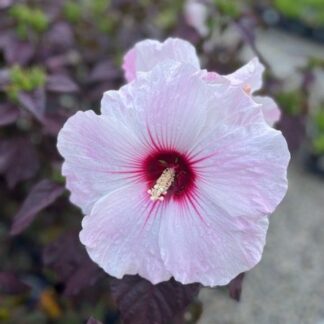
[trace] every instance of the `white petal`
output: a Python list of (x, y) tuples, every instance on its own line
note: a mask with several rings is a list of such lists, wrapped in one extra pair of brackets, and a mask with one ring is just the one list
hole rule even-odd
[(146, 192), (147, 188), (143, 183), (139, 182), (117, 190), (109, 194), (97, 202), (93, 208), (90, 215), (85, 217), (82, 223), (83, 228), (80, 234), (80, 240), (86, 247), (90, 257), (108, 273), (115, 277), (120, 278), (127, 274), (133, 275), (137, 274), (149, 280), (154, 284), (167, 280), (172, 276), (165, 268), (160, 255), (160, 251), (158, 243), (161, 215), (160, 210), (161, 206), (160, 202), (152, 202)]
[(260, 112), (250, 111), (251, 117), (245, 119), (243, 124), (231, 126), (230, 124), (215, 127), (213, 131), (196, 147), (196, 151), (192, 153), (191, 158), (198, 176), (196, 185), (200, 188), (204, 188), (211, 193), (215, 201), (223, 210), (232, 215), (255, 215), (272, 213), (283, 198), (287, 190), (287, 167), (290, 157), (286, 142), (282, 134), (266, 125)]
[(168, 61), (158, 65), (150, 72), (143, 75), (124, 87), (119, 92), (113, 91), (109, 91), (105, 93), (102, 102), (102, 113), (114, 120), (121, 120), (126, 124), (131, 124), (136, 133), (141, 134), (142, 141), (149, 139), (151, 147), (161, 149), (176, 149), (183, 152), (191, 146), (200, 135), (206, 124), (210, 108), (216, 99), (214, 88), (210, 86), (202, 80), (200, 72), (191, 66), (172, 61)]
[(253, 92), (252, 93), (258, 90), (262, 87), (262, 77), (264, 70), (264, 66), (260, 63), (259, 59), (255, 57), (249, 62), (241, 68), (229, 75), (225, 76), (226, 77), (235, 85), (239, 85), (243, 87), (244, 88), (249, 89)]
[(141, 143), (131, 129), (122, 124), (117, 121), (113, 121), (104, 116), (99, 116), (90, 110), (86, 112), (79, 112), (70, 118), (68, 120), (59, 134), (57, 147), (60, 153), (65, 159), (62, 170), (63, 175), (66, 177), (66, 186), (71, 192), (71, 201), (83, 209), (84, 213), (89, 213), (94, 203), (99, 199), (108, 193), (140, 177), (140, 161), (147, 153), (145, 146)]
[(184, 40), (176, 38), (169, 38), (162, 43), (155, 40), (146, 40), (139, 42), (125, 55), (123, 67), (127, 81), (132, 81), (137, 77), (139, 72), (147, 72), (153, 69), (156, 65), (168, 60), (174, 60), (180, 62), (189, 64), (197, 69), (201, 68), (198, 59), (195, 48), (188, 42)]
[(269, 97), (253, 96), (253, 98), (257, 103), (262, 105), (261, 108), (263, 114), (265, 119), (270, 126), (272, 126), (278, 121), (279, 121), (281, 114), (281, 112), (276, 103), (273, 99)]
[(185, 201), (180, 203), (173, 201), (166, 205), (161, 223), (160, 239), (161, 255), (166, 267), (172, 274), (176, 280), (184, 284), (199, 282), (206, 286), (225, 285), (240, 273), (249, 270), (258, 263), (261, 257), (265, 241), (266, 232), (268, 227), (268, 220), (266, 216), (256, 216), (244, 215), (234, 218), (216, 205), (208, 192), (200, 191), (197, 195), (193, 195)]

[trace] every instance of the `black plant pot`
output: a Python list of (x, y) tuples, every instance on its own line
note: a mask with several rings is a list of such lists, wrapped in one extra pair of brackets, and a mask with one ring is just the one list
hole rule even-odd
[(305, 155), (305, 165), (307, 170), (316, 175), (324, 178), (324, 155), (322, 154), (309, 153), (308, 155)]

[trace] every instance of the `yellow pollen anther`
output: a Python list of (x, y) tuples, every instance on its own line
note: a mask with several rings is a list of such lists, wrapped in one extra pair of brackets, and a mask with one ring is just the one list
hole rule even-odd
[(245, 84), (243, 87), (243, 89), (245, 92), (246, 93), (249, 95), (251, 94), (252, 89), (250, 85), (249, 84)]
[(164, 199), (163, 195), (166, 195), (168, 190), (171, 186), (174, 180), (175, 176), (175, 172), (174, 168), (166, 168), (162, 173), (160, 177), (157, 180), (155, 184), (152, 188), (147, 191), (150, 195), (150, 199), (153, 201), (160, 200), (158, 201), (163, 201)]

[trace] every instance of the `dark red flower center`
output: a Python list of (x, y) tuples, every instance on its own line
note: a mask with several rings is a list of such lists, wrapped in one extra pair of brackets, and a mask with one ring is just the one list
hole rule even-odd
[(170, 169), (174, 170), (174, 178), (171, 185), (164, 196), (166, 199), (172, 195), (175, 199), (183, 197), (185, 193), (186, 195), (193, 187), (195, 178), (195, 174), (189, 160), (186, 156), (175, 151), (158, 151), (151, 154), (144, 160), (143, 165), (145, 176), (148, 186), (148, 190), (154, 187), (158, 180), (166, 169)]

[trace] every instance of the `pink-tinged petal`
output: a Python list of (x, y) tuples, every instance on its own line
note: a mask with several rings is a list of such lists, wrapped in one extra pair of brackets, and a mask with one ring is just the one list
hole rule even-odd
[(231, 215), (248, 215), (271, 214), (283, 198), (287, 190), (287, 167), (290, 157), (286, 142), (281, 133), (269, 127), (265, 122), (261, 112), (257, 109), (251, 109), (240, 113), (240, 118), (227, 119), (218, 121), (223, 125), (215, 124), (214, 128), (192, 151), (191, 156), (197, 175), (196, 185), (212, 193), (215, 203)]
[(191, 195), (180, 204), (172, 200), (164, 207), (160, 233), (160, 239), (161, 255), (166, 267), (172, 274), (176, 280), (184, 284), (199, 282), (206, 286), (225, 285), (240, 273), (249, 270), (259, 262), (263, 251), (268, 224), (267, 216), (239, 215), (235, 217), (220, 208), (210, 193), (197, 189), (197, 193)]
[(281, 116), (281, 112), (278, 106), (275, 101), (271, 98), (269, 97), (253, 96), (253, 98), (257, 103), (261, 105), (261, 109), (265, 119), (267, 123), (271, 126), (272, 126), (277, 122), (278, 122)]
[(217, 82), (218, 80), (223, 78), (222, 76), (215, 72), (211, 72), (203, 71), (206, 72), (203, 76), (203, 79), (208, 82), (211, 83)]
[(105, 93), (102, 102), (102, 113), (112, 120), (121, 121), (126, 124), (131, 126), (143, 141), (147, 141), (151, 148), (167, 149), (170, 150), (175, 149), (183, 152), (194, 143), (197, 137), (199, 137), (207, 122), (208, 113), (216, 99), (215, 92), (216, 87), (212, 87), (202, 80), (200, 72), (195, 69), (192, 65), (184, 64), (173, 61), (167, 61), (158, 65), (150, 72), (143, 74), (132, 82), (123, 87), (120, 91), (109, 91)]
[(252, 92), (259, 90), (262, 86), (262, 76), (265, 68), (260, 62), (256, 56), (249, 62), (241, 68), (233, 73), (226, 76), (234, 85), (242, 86), (247, 92)]
[(147, 72), (153, 69), (156, 65), (168, 60), (173, 60), (191, 65), (198, 70), (200, 67), (199, 61), (194, 47), (188, 42), (184, 40), (175, 38), (168, 38), (164, 43), (154, 40), (146, 40), (139, 42), (125, 55), (124, 60), (123, 67), (126, 79), (129, 82), (136, 78), (140, 72)]
[(139, 177), (140, 159), (145, 152), (145, 148), (130, 129), (121, 123), (110, 120), (104, 116), (99, 116), (90, 110), (86, 112), (78, 112), (68, 120), (59, 134), (57, 147), (60, 153), (65, 159), (62, 169), (62, 173), (66, 178), (66, 186), (71, 192), (71, 201), (75, 204), (82, 208), (85, 213), (89, 213), (95, 202), (102, 197), (115, 189), (126, 185)]
[[(205, 185), (212, 192), (215, 198), (215, 202), (230, 214), (237, 215), (248, 213), (251, 214), (271, 214), (282, 200), (287, 190), (286, 170), (289, 159), (289, 153), (284, 139), (280, 133), (274, 130), (272, 135), (268, 134), (260, 130), (259, 134), (254, 134), (248, 130), (241, 130), (233, 133), (222, 139), (215, 151), (211, 153), (213, 156), (198, 163), (196, 167), (202, 181), (198, 184)], [(252, 135), (255, 137), (251, 139), (247, 137)]]
[[(191, 149), (188, 156), (196, 176), (194, 187), (182, 201), (172, 200), (164, 206), (160, 237), (161, 255), (166, 267), (177, 280), (185, 284), (197, 281), (209, 286), (222, 285), (226, 284), (240, 273), (249, 270), (258, 263), (262, 255), (268, 224), (268, 215), (273, 212), (287, 191), (287, 165), (290, 157), (287, 145), (281, 133), (269, 127), (265, 122), (260, 109), (240, 88), (230, 88), (222, 94), (226, 99), (219, 98), (210, 115), (210, 125)], [(219, 104), (223, 109), (216, 109)]]
[(136, 77), (136, 52), (135, 48), (132, 48), (132, 49), (128, 51), (124, 57), (124, 59), (122, 67), (124, 71), (126, 80), (129, 81), (131, 81), (135, 79)]
[(159, 229), (162, 215), (161, 210), (162, 205), (157, 202), (153, 202), (149, 199), (146, 186), (140, 182), (134, 182), (134, 183), (110, 193), (95, 204), (89, 216), (85, 217), (82, 223), (83, 228), (80, 234), (80, 240), (86, 247), (90, 257), (95, 262), (111, 275), (120, 278), (127, 274), (133, 275), (137, 274), (149, 280), (154, 284), (167, 280), (171, 277), (171, 274), (166, 270), (160, 255), (160, 249), (158, 244), (159, 238)]
[(230, 86), (231, 86), (231, 84), (230, 80), (223, 76), (215, 72), (209, 72), (206, 70), (201, 70), (200, 73), (201, 78), (210, 86), (218, 87), (219, 88), (215, 88), (216, 95), (222, 92)]
[(200, 139), (194, 143), (194, 145), (190, 148), (190, 152), (195, 151), (199, 151), (203, 144), (210, 143), (211, 145), (214, 141), (210, 136), (215, 136), (215, 132), (217, 132), (221, 135), (226, 136), (229, 131), (229, 125), (233, 128), (236, 126), (242, 126), (259, 122), (260, 116), (260, 105), (257, 103), (239, 87), (233, 86), (218, 81), (217, 83), (212, 83), (208, 82), (208, 86), (214, 91), (213, 96), (214, 98), (209, 107), (207, 122), (203, 133), (201, 133)]

